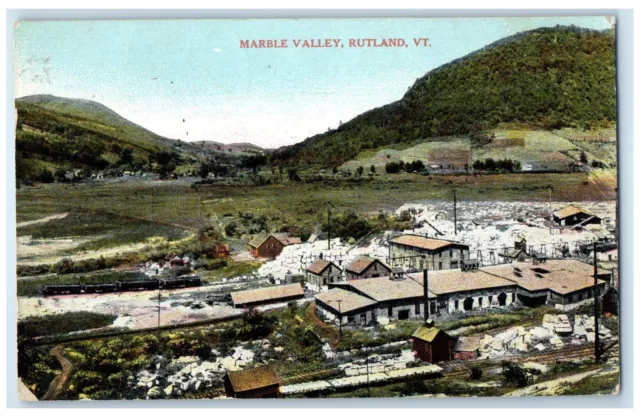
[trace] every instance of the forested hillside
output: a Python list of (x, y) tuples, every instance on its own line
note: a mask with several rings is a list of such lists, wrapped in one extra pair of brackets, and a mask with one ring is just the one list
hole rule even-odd
[(314, 136), (298, 144), (276, 150), (273, 161), (278, 164), (315, 164), (325, 166), (336, 166), (356, 156), (360, 151), (390, 144), (450, 135), (462, 135), (493, 128), (502, 123), (523, 123), (535, 128), (554, 129), (565, 127), (589, 128), (611, 125), (616, 119), (615, 64), (614, 31), (595, 31), (572, 27), (555, 27), (538, 29), (505, 38), (467, 56), (430, 71), (416, 82), (399, 101), (367, 112), (342, 125), (338, 129)]

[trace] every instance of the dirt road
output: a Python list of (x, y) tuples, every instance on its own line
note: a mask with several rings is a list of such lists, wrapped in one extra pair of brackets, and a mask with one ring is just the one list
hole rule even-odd
[(53, 379), (46, 393), (42, 398), (43, 401), (50, 400), (55, 400), (59, 397), (60, 393), (66, 384), (74, 368), (73, 363), (63, 356), (63, 349), (61, 345), (58, 345), (51, 349), (50, 353), (60, 362), (62, 369), (61, 373)]

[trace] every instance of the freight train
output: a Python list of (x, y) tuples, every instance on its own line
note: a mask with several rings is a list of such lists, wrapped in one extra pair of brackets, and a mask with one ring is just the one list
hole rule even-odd
[(41, 286), (41, 293), (44, 295), (56, 295), (90, 293), (103, 293), (133, 291), (139, 291), (161, 289), (170, 289), (200, 286), (202, 282), (200, 276), (181, 276), (181, 277), (166, 279), (157, 279), (130, 281), (118, 281), (114, 283), (94, 284), (61, 284), (52, 285), (46, 284)]

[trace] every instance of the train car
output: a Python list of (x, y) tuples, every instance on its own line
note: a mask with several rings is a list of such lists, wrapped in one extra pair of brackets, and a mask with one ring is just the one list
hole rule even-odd
[(83, 291), (86, 293), (102, 293), (113, 292), (117, 291), (116, 284), (87, 284), (83, 285)]
[(81, 293), (83, 285), (70, 284), (68, 285), (41, 285), (41, 291), (43, 295), (54, 295), (73, 294), (77, 294)]
[(123, 282), (117, 281), (116, 286), (117, 291), (124, 291), (147, 290), (159, 289), (159, 280), (141, 280), (139, 281), (127, 281)]
[(160, 280), (160, 286), (166, 289), (177, 288), (192, 287), (201, 285), (201, 278), (198, 276), (183, 276), (178, 278), (166, 279)]

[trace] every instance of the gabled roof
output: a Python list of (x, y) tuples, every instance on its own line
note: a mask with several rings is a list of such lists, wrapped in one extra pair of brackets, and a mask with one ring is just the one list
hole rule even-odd
[(454, 349), (457, 352), (473, 352), (479, 350), (482, 338), (479, 336), (459, 336), (455, 344)]
[(582, 213), (593, 216), (593, 213), (583, 208), (576, 206), (570, 205), (554, 212), (553, 215), (559, 218), (559, 219), (563, 219), (574, 215), (580, 213)]
[[(348, 286), (352, 287), (357, 292), (363, 294), (368, 297), (379, 302), (411, 298), (424, 297), (424, 290), (423, 285), (410, 278), (394, 280), (389, 277), (382, 277), (378, 278), (360, 279), (348, 281)], [(429, 292), (427, 297), (432, 298), (436, 297), (435, 293)]]
[[(592, 287), (594, 286), (593, 269), (591, 265), (575, 260), (549, 260), (543, 264), (535, 265), (529, 262), (523, 262), (516, 265), (506, 264), (483, 267), (481, 270), (489, 274), (506, 279), (515, 283), (520, 287), (528, 291), (539, 291), (550, 290), (562, 295)], [(598, 284), (604, 284), (605, 281), (598, 279)], [(604, 276), (608, 272), (601, 271)]]
[(294, 284), (282, 285), (248, 290), (232, 292), (231, 295), (234, 305), (241, 305), (264, 302), (274, 301), (274, 302), (280, 299), (298, 296), (304, 296), (304, 290), (299, 282)]
[(300, 244), (302, 240), (298, 237), (293, 237), (291, 236), (287, 233), (274, 233), (270, 235), (272, 236), (284, 244), (285, 246), (293, 244)]
[(390, 242), (418, 248), (428, 250), (436, 250), (445, 248), (451, 246), (464, 246), (468, 248), (468, 245), (456, 242), (438, 239), (428, 238), (422, 236), (412, 235), (402, 235), (391, 240)]
[(362, 273), (373, 264), (377, 263), (383, 266), (385, 269), (389, 270), (391, 269), (379, 260), (364, 256), (360, 256), (354, 260), (348, 265), (345, 268), (346, 271), (352, 272), (356, 274), (360, 274)]
[(267, 234), (262, 232), (253, 237), (253, 238), (249, 243), (250, 246), (256, 248), (260, 247), (269, 237), (273, 237), (284, 245), (299, 244), (301, 243), (301, 239), (297, 237), (292, 237), (285, 233), (277, 233)]
[(434, 327), (428, 327), (420, 326), (412, 335), (412, 337), (428, 342), (433, 342), (438, 335), (442, 333), (448, 337), (448, 335), (442, 330), (438, 328)]
[[(485, 272), (481, 269), (479, 270), (463, 271), (458, 269), (430, 271), (428, 277), (428, 291), (438, 296), (457, 292), (481, 290), (485, 289), (507, 287), (511, 286), (515, 287), (515, 282)], [(423, 282), (423, 274), (411, 274), (414, 280), (418, 282), (422, 288)]]
[(270, 366), (266, 365), (257, 368), (234, 371), (229, 371), (227, 375), (235, 393), (248, 391), (268, 387), (274, 385), (280, 385), (281, 379), (274, 369)]
[(358, 294), (338, 288), (334, 288), (326, 292), (315, 295), (316, 300), (330, 307), (341, 314), (347, 313), (366, 307), (372, 306), (376, 304), (376, 301)]
[(260, 247), (269, 237), (270, 235), (267, 234), (263, 232), (261, 232), (253, 237), (251, 241), (249, 243), (250, 246), (256, 248)]
[(324, 259), (318, 259), (315, 261), (306, 268), (307, 271), (317, 275), (321, 275), (330, 265), (332, 265), (336, 268), (341, 269), (333, 263)]

